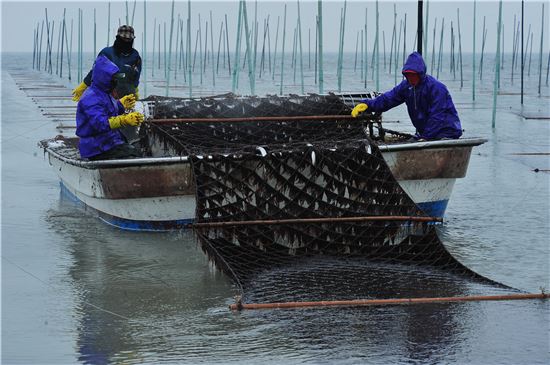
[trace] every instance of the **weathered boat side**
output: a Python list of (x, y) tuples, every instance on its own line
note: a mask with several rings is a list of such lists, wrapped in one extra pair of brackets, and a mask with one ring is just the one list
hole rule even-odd
[[(110, 224), (124, 229), (135, 230), (161, 230), (178, 229), (193, 221), (195, 212), (195, 189), (191, 166), (187, 157), (160, 157), (98, 161), (84, 161), (74, 157), (68, 157), (48, 145), (48, 141), (43, 141), (42, 146), (49, 155), (49, 161), (61, 180), (63, 192), (80, 201), (95, 211), (101, 219)], [(485, 143), (485, 139), (462, 139), (460, 140), (430, 141), (398, 144), (384, 144), (379, 147), (392, 172), (400, 184), (416, 204), (430, 216), (443, 217), (456, 179), (465, 177), (472, 147)], [(76, 146), (73, 139), (65, 139), (68, 145)]]

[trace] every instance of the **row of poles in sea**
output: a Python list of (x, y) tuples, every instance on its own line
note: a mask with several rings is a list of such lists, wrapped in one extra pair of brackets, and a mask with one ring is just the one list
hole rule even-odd
[[(152, 78), (156, 72), (164, 72), (165, 94), (169, 95), (171, 76), (177, 81), (178, 74), (182, 74), (189, 91), (189, 97), (193, 96), (193, 83), (198, 59), (198, 80), (202, 86), (210, 63), (213, 88), (220, 72), (227, 72), (231, 77), (232, 92), (237, 91), (240, 71), (247, 70), (251, 96), (255, 94), (256, 78), (270, 78), (274, 81), (279, 81), (279, 93), (283, 93), (285, 70), (285, 61), (287, 33), (287, 3), (284, 4), (283, 17), (277, 16), (273, 53), (271, 48), (272, 30), (270, 15), (263, 19), (263, 31), (260, 31), (257, 15), (258, 5), (256, 0), (254, 8), (254, 18), (250, 19), (247, 2), (240, 0), (237, 20), (237, 28), (233, 53), (229, 41), (228, 18), (226, 13), (221, 21), (217, 37), (217, 52), (215, 52), (213, 17), (210, 10), (208, 19), (204, 19), (198, 14), (197, 29), (192, 29), (191, 0), (187, 2), (187, 19), (183, 19), (179, 14), (175, 17), (175, 0), (171, 5), (171, 14), (169, 22), (153, 21), (153, 45), (150, 61), (147, 52), (147, 2), (143, 0), (143, 30), (141, 37), (143, 70), (149, 69)], [(365, 6), (365, 19), (362, 28), (356, 32), (353, 72), (357, 73), (358, 69), (365, 88), (368, 80), (374, 80), (376, 90), (380, 90), (380, 69), (389, 74), (393, 73), (396, 84), (401, 76), (398, 68), (404, 61), (408, 53), (416, 48), (418, 34), (415, 29), (415, 41), (407, 47), (407, 13), (397, 23), (398, 15), (395, 3), (393, 7), (393, 23), (389, 50), (386, 49), (386, 32), (380, 29), (379, 18), (379, 4), (376, 0), (374, 37), (368, 37), (368, 10)], [(44, 19), (36, 25), (33, 34), (33, 68), (46, 71), (63, 77), (63, 64), (67, 65), (67, 78), (72, 79), (73, 35), (77, 42), (76, 57), (77, 80), (82, 80), (84, 55), (83, 38), (84, 31), (83, 10), (79, 8), (75, 35), (73, 18), (69, 29), (64, 8), (61, 21), (50, 20), (47, 7)], [(464, 86), (463, 60), (460, 10), (456, 8), (456, 19), (433, 19), (433, 31), (427, 31), (430, 25), (430, 1), (423, 3), (424, 17), (422, 47), (429, 72), (438, 78), (444, 67), (443, 62), (445, 31), (449, 37), (449, 69), (455, 80), (460, 77), (460, 86)], [(519, 63), (523, 97), (523, 78), (526, 65), (530, 77), (535, 36), (529, 23), (526, 44), (524, 37), (523, 1), (521, 19), (514, 18), (512, 41), (511, 82), (518, 78), (517, 72)], [(323, 3), (318, 0), (315, 19), (314, 52), (311, 51), (312, 28), (308, 28), (308, 67), (311, 71), (313, 54), (314, 80), (320, 94), (324, 92), (323, 31)], [(473, 25), (472, 100), (476, 99), (476, 79), (482, 82), (486, 50), (487, 28), (485, 15), (481, 32), (481, 46), (477, 48), (477, 1), (472, 2)], [(303, 40), (300, 0), (295, 3), (297, 18), (293, 29), (291, 63), (294, 85), (299, 71), (301, 93), (305, 93)], [(336, 68), (338, 91), (342, 90), (344, 55), (344, 46), (346, 39), (347, 1), (344, 0), (340, 13), (338, 56)], [(500, 72), (504, 66), (504, 25), (500, 17), (497, 28), (497, 48), (494, 71), (496, 87), (500, 88)], [(543, 1), (541, 12), (541, 27), (538, 60), (538, 93), (540, 96), (543, 77), (543, 57), (545, 10)], [(131, 7), (126, 0), (125, 24), (134, 25), (137, 1)], [(93, 13), (93, 51), (97, 55), (97, 35), (96, 8)], [(111, 3), (108, 2), (107, 45), (111, 44)], [(546, 63), (545, 85), (549, 85), (550, 51)], [(142, 71), (144, 94), (147, 95), (146, 84), (147, 72)], [(370, 58), (367, 38), (374, 38)], [(241, 59), (243, 44), (245, 49)]]

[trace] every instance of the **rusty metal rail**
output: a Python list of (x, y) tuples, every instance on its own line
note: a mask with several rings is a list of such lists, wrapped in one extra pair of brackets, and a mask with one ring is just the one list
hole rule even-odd
[(162, 119), (150, 119), (148, 122), (159, 124), (188, 123), (214, 123), (225, 122), (229, 123), (242, 122), (279, 121), (328, 121), (353, 120), (368, 121), (372, 123), (380, 123), (380, 117), (367, 115), (355, 118), (350, 115), (315, 115), (313, 116), (309, 115), (307, 116), (270, 116), (248, 117), (224, 118), (184, 118)]
[(341, 217), (319, 218), (284, 219), (272, 220), (231, 221), (217, 222), (190, 223), (187, 227), (194, 228), (210, 228), (234, 226), (265, 225), (299, 224), (323, 223), (342, 222), (380, 221), (403, 221), (426, 222), (443, 222), (442, 218), (435, 217), (413, 216), (358, 216), (356, 217)]
[(326, 301), (294, 302), (270, 303), (247, 304), (238, 302), (229, 306), (229, 309), (233, 311), (247, 309), (269, 309), (326, 307), (351, 306), (370, 306), (393, 305), (416, 304), (439, 303), (462, 302), (489, 301), (548, 299), (550, 299), (550, 294), (544, 292), (539, 294), (520, 294), (502, 295), (480, 296), (447, 297), (417, 298), (387, 299), (346, 300)]

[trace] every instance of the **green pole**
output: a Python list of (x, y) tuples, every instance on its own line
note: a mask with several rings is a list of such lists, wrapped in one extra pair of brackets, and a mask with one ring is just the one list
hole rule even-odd
[(235, 93), (237, 86), (237, 81), (239, 70), (240, 58), (241, 38), (242, 16), (242, 10), (243, 0), (239, 1), (238, 21), (237, 25), (236, 46), (235, 53), (234, 66), (232, 72), (232, 92)]
[(110, 28), (111, 10), (111, 4), (109, 1), (108, 6), (108, 12), (107, 29), (107, 39), (106, 46), (109, 46), (110, 34)]
[(173, 36), (174, 16), (174, 12), (175, 0), (172, 0), (171, 15), (170, 31), (169, 46), (168, 57), (165, 61), (166, 73), (166, 85), (165, 96), (169, 96), (170, 71), (170, 67), (172, 54), (172, 44)]
[(286, 11), (287, 7), (285, 3), (284, 11), (283, 30), (282, 41), (281, 62), (281, 68), (280, 89), (280, 95), (284, 94), (283, 93), (283, 83), (284, 77), (283, 79), (284, 72), (284, 68), (285, 48), (286, 26)]
[(128, 0), (125, 1), (126, 15), (126, 24), (129, 25), (129, 13), (128, 4)]
[(379, 2), (380, 1), (376, 0), (376, 41), (375, 39), (376, 45), (376, 66), (375, 64), (376, 72), (376, 91), (380, 90), (379, 59)]
[(143, 49), (142, 66), (143, 80), (144, 78), (143, 96), (146, 97), (147, 95), (147, 74), (146, 70), (147, 66), (147, 49), (146, 38), (147, 40), (146, 25), (147, 13), (146, 0), (144, 0), (143, 7), (144, 14), (143, 27), (144, 27), (143, 32)]
[(298, 16), (298, 35), (299, 39), (300, 55), (300, 63), (301, 83), (301, 90), (302, 96), (304, 93), (304, 78), (303, 67), (302, 40), (301, 24), (300, 11), (300, 5), (299, 0), (297, 0)]
[(273, 65), (272, 80), (276, 79), (275, 78), (276, 65), (277, 49), (278, 44), (279, 30), (280, 16), (278, 16), (277, 19), (276, 35), (275, 44), (274, 57), (273, 61)]
[(472, 101), (475, 101), (476, 81), (476, 55), (475, 57), (476, 51), (476, 0), (474, 0), (473, 17), (473, 47), (472, 56), (473, 54), (472, 66), (473, 70), (472, 71)]
[(502, 0), (499, 0), (499, 13), (497, 27), (497, 45), (495, 65), (495, 75), (493, 89), (493, 98), (492, 121), (492, 127), (494, 130), (496, 123), (496, 109), (498, 89), (498, 82), (500, 70), (500, 38), (501, 34), (502, 12)]
[(246, 50), (247, 48), (248, 56), (247, 60), (248, 66), (248, 72), (251, 94), (251, 95), (255, 95), (255, 88), (254, 67), (253, 60), (251, 56), (253, 56), (252, 52), (253, 52), (250, 42), (251, 40), (248, 22), (247, 14), (246, 1), (243, 1), (243, 19), (245, 26)]
[(188, 46), (187, 53), (187, 59), (188, 63), (187, 67), (188, 71), (189, 89), (189, 98), (192, 98), (192, 71), (190, 66), (191, 54), (191, 2), (192, 1), (188, 0), (188, 9), (187, 30), (187, 42)]
[[(319, 69), (318, 73), (319, 81), (319, 93), (322, 94), (324, 93), (324, 85), (323, 62), (323, 34), (322, 29), (323, 25), (322, 18), (322, 0), (318, 0), (318, 15), (319, 23), (318, 30), (319, 36), (318, 34), (319, 41), (318, 48), (319, 48), (318, 52), (319, 56)], [(286, 6), (285, 8), (285, 15), (286, 13)], [(282, 90), (281, 93), (282, 95)]]
[(542, 55), (543, 57), (543, 53), (544, 27), (544, 2), (542, 5), (542, 10), (541, 31), (540, 51), (539, 56), (539, 71), (538, 92), (539, 97), (541, 95), (541, 91), (542, 71), (542, 66), (543, 60)]

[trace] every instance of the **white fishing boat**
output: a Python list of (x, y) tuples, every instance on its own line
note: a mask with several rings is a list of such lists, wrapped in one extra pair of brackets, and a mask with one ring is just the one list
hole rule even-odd
[[(59, 177), (62, 192), (77, 201), (82, 203), (106, 223), (126, 230), (161, 231), (185, 228), (194, 221), (195, 209), (195, 187), (191, 164), (187, 156), (159, 157), (95, 161), (86, 161), (79, 158), (77, 145), (78, 138), (58, 138), (42, 141), (41, 145), (48, 156), (49, 163)], [(398, 182), (418, 206), (428, 215), (434, 217), (443, 217), (456, 179), (465, 177), (472, 148), (484, 143), (486, 139), (476, 138), (465, 139), (412, 142), (378, 145), (383, 156)]]

